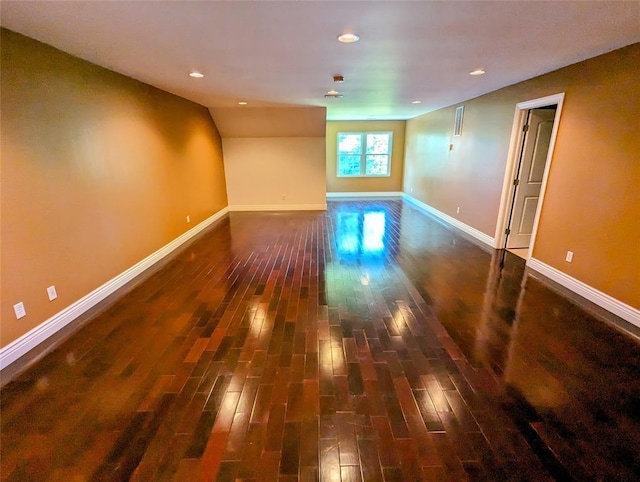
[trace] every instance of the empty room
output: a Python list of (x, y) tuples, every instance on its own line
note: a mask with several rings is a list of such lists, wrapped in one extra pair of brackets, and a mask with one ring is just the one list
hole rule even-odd
[(634, 481), (640, 478), (640, 5), (637, 1), (8, 1), (0, 5), (0, 481), (19, 481)]

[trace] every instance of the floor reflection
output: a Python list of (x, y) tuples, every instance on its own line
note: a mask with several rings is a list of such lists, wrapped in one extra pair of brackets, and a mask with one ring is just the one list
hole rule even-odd
[(400, 223), (395, 260), (468, 360), (480, 373), (485, 371), (498, 385), (495, 395), (557, 478), (591, 479), (595, 473), (602, 480), (637, 480), (640, 475), (640, 458), (636, 455), (640, 442), (640, 383), (636, 374), (640, 363), (640, 347), (634, 340), (609, 326), (545, 286), (527, 270), (523, 259), (504, 251), (488, 252), (407, 205), (398, 206)]
[[(640, 364), (640, 348), (632, 340), (599, 321), (543, 285), (526, 271), (523, 259), (502, 251), (489, 252), (400, 201), (368, 202), (330, 202), (326, 219), (329, 236), (316, 266), (319, 302), (327, 304), (329, 320), (350, 319), (340, 324), (346, 335), (355, 330), (367, 330), (382, 318), (392, 334), (403, 324), (403, 308), (394, 299), (398, 288), (389, 285), (399, 268), (424, 301), (477, 373), (486, 373), (498, 386), (494, 395), (533, 444), (537, 443), (543, 454), (548, 446), (559, 460), (547, 460), (557, 476), (598, 474), (609, 480), (630, 480), (640, 472), (640, 463), (631, 448), (640, 446), (640, 386), (636, 372)], [(284, 242), (296, 250), (300, 234), (283, 235), (290, 221), (289, 216), (271, 215), (271, 222), (252, 238), (232, 236), (234, 253), (260, 251)], [(320, 352), (321, 365), (326, 365), (335, 354), (330, 350)], [(387, 346), (373, 346), (382, 353), (391, 348), (393, 339), (386, 339)], [(344, 359), (332, 362), (344, 368)], [(283, 229), (272, 229), (281, 222)], [(254, 215), (245, 215), (247, 223)]]
[(376, 204), (362, 205), (345, 203), (341, 204), (336, 203), (331, 209), (335, 212), (335, 237), (336, 259), (343, 261), (355, 261), (364, 262), (384, 259), (395, 252), (395, 246), (391, 234), (394, 225), (398, 220), (389, 215), (389, 210), (394, 205)]

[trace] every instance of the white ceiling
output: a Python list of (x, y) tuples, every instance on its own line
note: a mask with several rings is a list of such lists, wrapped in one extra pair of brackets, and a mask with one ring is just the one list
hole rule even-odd
[[(287, 105), (327, 106), (327, 119), (407, 119), (633, 43), (640, 42), (640, 1), (505, 1), (501, 2), (415, 1), (197, 1), (5, 1), (0, 2), (1, 25), (85, 59), (209, 107), (233, 107), (242, 99), (255, 107)], [(357, 32), (362, 40), (354, 44), (340, 44), (335, 37), (344, 32)], [(323, 94), (334, 87), (344, 94), (342, 99), (324, 99)], [(473, 77), (467, 73), (480, 66), (488, 71), (485, 76)], [(186, 75), (196, 69), (207, 75), (196, 81)], [(345, 75), (346, 83), (332, 84), (333, 74)], [(412, 105), (412, 100), (422, 100), (421, 105)]]

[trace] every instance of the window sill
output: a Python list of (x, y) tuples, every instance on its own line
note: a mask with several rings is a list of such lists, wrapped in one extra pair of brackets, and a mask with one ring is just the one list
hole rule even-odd
[(386, 178), (390, 177), (390, 174), (386, 174), (382, 175), (336, 175), (337, 178)]

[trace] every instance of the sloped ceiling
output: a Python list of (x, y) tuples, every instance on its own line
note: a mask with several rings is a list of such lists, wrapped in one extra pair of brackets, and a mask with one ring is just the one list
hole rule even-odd
[(326, 123), (326, 109), (322, 107), (223, 107), (219, 108), (211, 108), (210, 112), (222, 137), (325, 137)]

